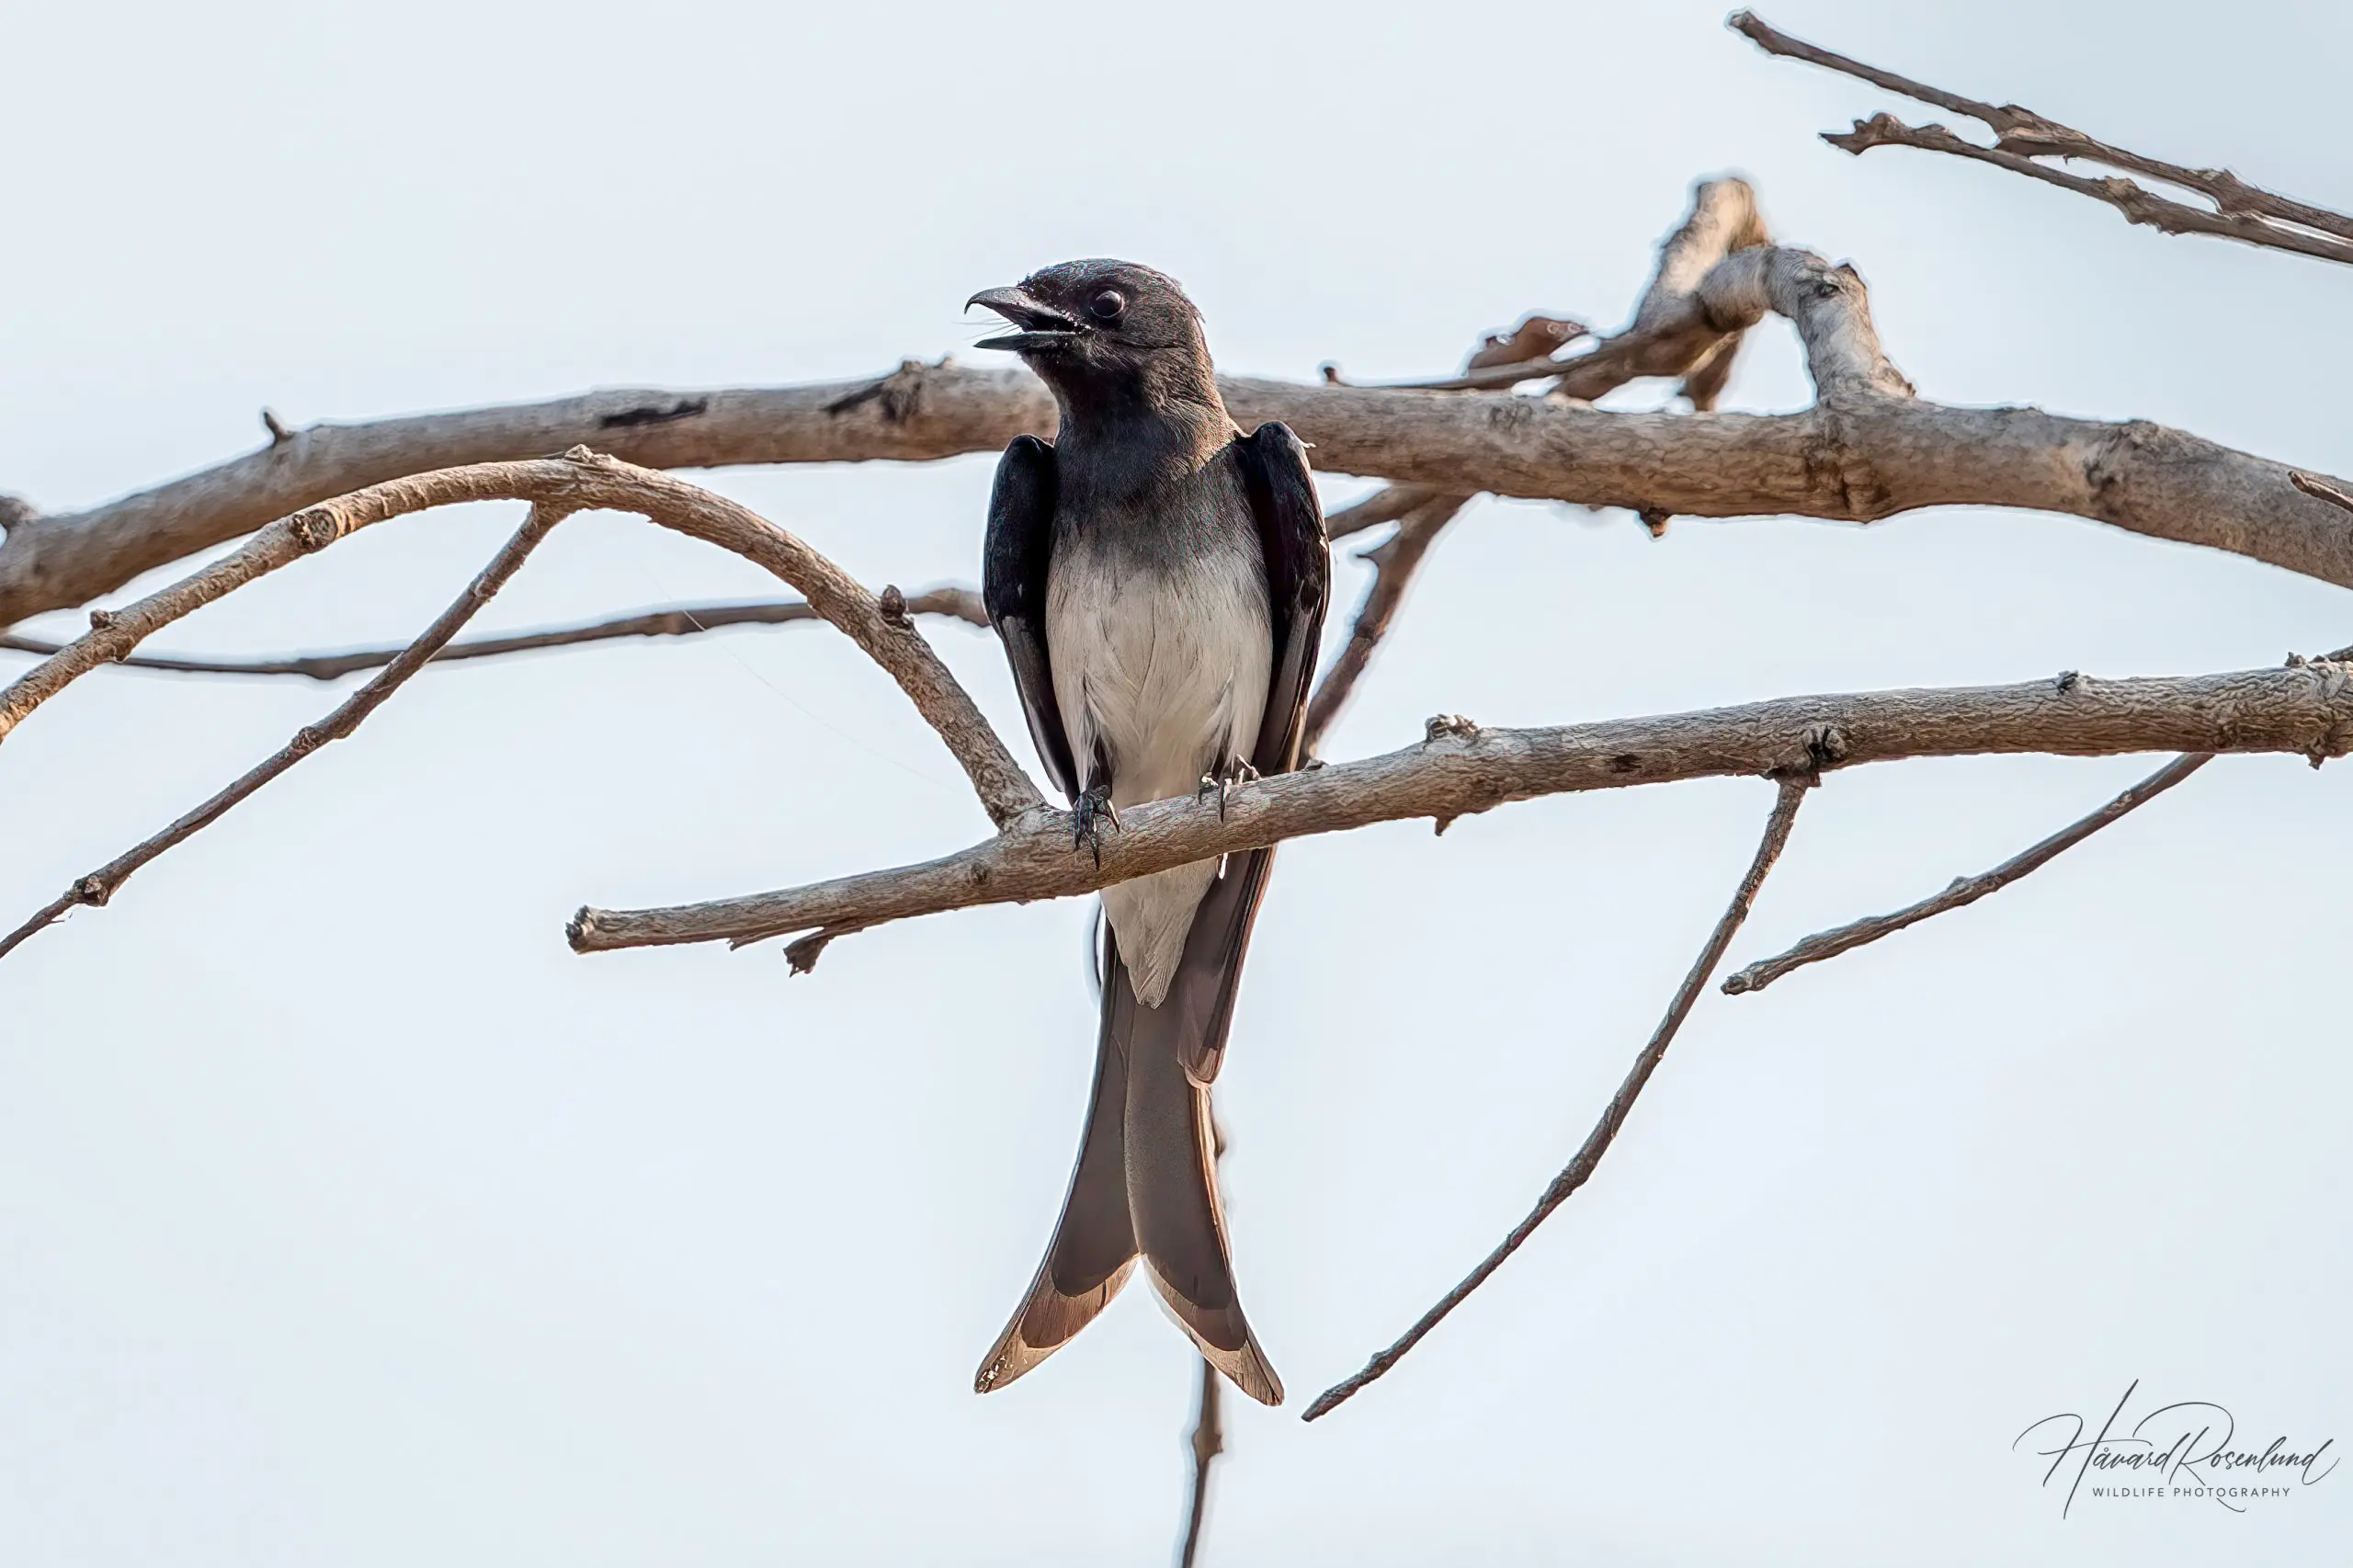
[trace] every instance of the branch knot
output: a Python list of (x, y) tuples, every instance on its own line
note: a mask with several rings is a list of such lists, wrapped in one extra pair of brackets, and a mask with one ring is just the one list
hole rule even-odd
[(296, 545), (304, 553), (315, 552), (335, 542), (344, 532), (341, 520), (332, 505), (307, 507), (289, 519), (290, 531)]
[[(824, 406), (826, 414), (839, 415), (874, 403), (886, 424), (904, 424), (922, 411), (929, 368), (915, 358), (907, 358), (893, 372), (842, 396)], [(939, 367), (945, 369), (949, 362), (943, 358)]]
[(1845, 731), (1834, 722), (1807, 727), (1800, 736), (1804, 756), (1768, 767), (1763, 776), (1773, 780), (1818, 784), (1822, 772), (1840, 766), (1851, 753), (1851, 744)]

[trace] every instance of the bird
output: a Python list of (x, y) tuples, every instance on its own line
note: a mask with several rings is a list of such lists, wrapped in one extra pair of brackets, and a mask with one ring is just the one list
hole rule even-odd
[[(1073, 808), (1074, 846), (1096, 845), (1120, 808), (1187, 795), (1224, 811), (1228, 791), (1249, 779), (1295, 769), (1329, 592), (1329, 542), (1302, 441), (1279, 421), (1242, 433), (1222, 402), (1199, 313), (1175, 279), (1137, 263), (1100, 258), (1061, 263), (971, 298), (1016, 329), (977, 346), (1015, 352), (1051, 390), (1060, 417), (1054, 440), (1016, 437), (995, 471), (984, 552), (983, 606), (1004, 645), (1037, 753)], [(1245, 1319), (1233, 1281), (1208, 1099), (1224, 1053), (1244, 959), (1273, 858), (1270, 846), (1166, 870), (1105, 889), (1100, 1018), (1089, 1110), (1063, 1210), (1029, 1290), (975, 1376), (979, 1392), (1006, 1387), (1068, 1342), (1117, 1295), (1140, 1258), (1157, 1293), (1204, 1358), (1254, 1400), (1279, 1405), (1282, 1384)]]

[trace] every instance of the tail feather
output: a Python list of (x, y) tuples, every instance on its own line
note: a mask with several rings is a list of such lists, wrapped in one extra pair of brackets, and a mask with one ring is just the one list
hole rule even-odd
[(983, 1361), (975, 1378), (975, 1392), (985, 1392), (1006, 1385), (1033, 1368), (1095, 1318), (1126, 1282), (1138, 1252), (1129, 1214), (1123, 1131), (1127, 1096), (1126, 1050), (1111, 1035), (1107, 1006), (1085, 1137), (1056, 1231), (1024, 1301)]
[(1269, 1405), (1282, 1403), (1282, 1385), (1248, 1325), (1236, 1293), (1218, 1182), (1207, 1085), (1218, 1070), (1232, 1017), (1240, 969), (1271, 856), (1263, 850), (1233, 858), (1201, 902), (1168, 993), (1159, 1007), (1141, 1006), (1115, 936), (1109, 933), (1096, 1074), (1086, 1132), (1056, 1233), (1025, 1301), (981, 1367), (974, 1385), (980, 1392), (1002, 1387), (1038, 1364), (1093, 1319), (1124, 1284), (1140, 1252), (1159, 1297), (1205, 1358), (1247, 1395)]
[(1215, 1082), (1228, 1038), (1245, 956), (1273, 860), (1272, 846), (1229, 857), (1220, 876), (1210, 886), (1195, 914), (1179, 964), (1157, 1012), (1171, 1022), (1170, 1033), (1188, 1075), (1203, 1085)]
[(1107, 1009), (1125, 994), (1129, 1059), (1126, 1119), (1128, 1204), (1133, 1233), (1154, 1284), (1162, 1300), (1204, 1357), (1250, 1397), (1271, 1405), (1282, 1402), (1281, 1383), (1249, 1327), (1237, 1296), (1219, 1190), (1207, 1087), (1193, 1081), (1185, 1068), (1186, 1020), (1165, 1009), (1142, 1009), (1124, 990), (1124, 975), (1115, 964), (1114, 976), (1121, 987), (1108, 992)]

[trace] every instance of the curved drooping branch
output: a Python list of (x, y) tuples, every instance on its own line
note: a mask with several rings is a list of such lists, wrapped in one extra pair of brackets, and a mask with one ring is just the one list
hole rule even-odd
[(1, 958), (75, 907), (105, 905), (131, 875), (214, 822), (327, 744), (349, 737), (371, 712), (436, 656), (513, 576), (531, 552), (574, 508), (562, 504), (533, 503), (523, 525), (458, 598), (416, 639), (405, 646), (372, 678), (320, 722), (306, 725), (277, 752), (161, 831), (93, 871), (76, 879), (66, 891), (0, 938)]
[(1052, 423), (1052, 405), (1042, 386), (1023, 371), (926, 368), (911, 363), (880, 380), (790, 388), (702, 392), (610, 391), (542, 403), (298, 429), (245, 456), (86, 511), (25, 516), (13, 522), (0, 549), (0, 626), (44, 610), (75, 607), (150, 570), (224, 542), (323, 501), (427, 471), (533, 459), (583, 446), (649, 469), (868, 460), (930, 460), (1000, 446), (1023, 430)]
[(93, 613), (93, 629), (0, 691), (0, 740), (38, 706), (89, 670), (129, 653), (152, 632), (251, 581), (377, 522), (437, 506), (485, 500), (522, 500), (567, 510), (608, 509), (628, 512), (726, 549), (764, 567), (804, 595), (813, 610), (847, 634), (901, 686), (964, 769), (991, 820), (1000, 826), (1044, 804), (1036, 787), (904, 613), (904, 598), (879, 599), (801, 540), (740, 505), (680, 480), (577, 449), (560, 458), (479, 465), (414, 475), (330, 500), (269, 525), (230, 556), (119, 611)]
[[(689, 604), (576, 624), (457, 641), (437, 652), (428, 662), (439, 665), (631, 638), (694, 636), (733, 627), (796, 624), (824, 619), (804, 599), (769, 602)], [(279, 658), (251, 658), (129, 654), (111, 660), (115, 666), (171, 674), (219, 676), (295, 676), (328, 683), (362, 671), (384, 667), (404, 652), (407, 645), (384, 645)], [(949, 585), (903, 597), (903, 614), (948, 617), (981, 628), (988, 625), (979, 593)], [(63, 651), (65, 643), (0, 633), (0, 650), (50, 656)]]
[[(1770, 53), (1812, 63), (1977, 120), (1995, 133), (1993, 147), (1971, 142), (1938, 124), (1914, 128), (1884, 113), (1856, 122), (1850, 133), (1824, 132), (1824, 141), (1852, 154), (1892, 144), (1943, 153), (1993, 165), (2114, 206), (2130, 222), (2177, 234), (2204, 234), (2353, 265), (2353, 217), (2291, 199), (2248, 184), (2227, 170), (2193, 168), (2120, 149), (2016, 105), (1993, 105), (1915, 81), (1790, 37), (1745, 9), (1729, 17), (1727, 24)], [(2190, 190), (2213, 204), (2210, 210), (2162, 197), (2129, 179), (2113, 176), (2086, 177), (2036, 161), (2046, 156), (2109, 166)]]
[[(1859, 279), (1798, 251), (1765, 249), (1745, 185), (1704, 184), (1631, 327), (1584, 354), (1530, 371), (1554, 380), (1561, 397), (1305, 385), (1245, 377), (1221, 378), (1225, 401), (1244, 426), (1281, 418), (1310, 442), (1319, 469), (1389, 479), (1416, 491), (1337, 518), (1336, 533), (1398, 517), (1432, 494), (1482, 493), (1624, 508), (1654, 517), (1793, 515), (1861, 522), (1941, 504), (2026, 508), (2080, 516), (2154, 537), (2235, 552), (2342, 585), (2353, 585), (2353, 520), (2289, 484), (2287, 468), (2158, 425), (2058, 417), (2032, 408), (1954, 408), (1915, 400), (1878, 354)], [(1000, 449), (1016, 434), (1052, 430), (1051, 399), (1026, 370), (909, 363), (878, 380), (799, 387), (681, 392), (619, 390), (540, 403), (303, 429), (233, 461), (85, 512), (44, 515), (0, 506), (0, 625), (83, 603), (151, 570), (330, 497), (429, 469), (524, 459), (581, 444), (651, 468), (933, 459)], [(1768, 309), (1792, 316), (1806, 337), (1822, 403), (1802, 413), (1775, 415), (1608, 412), (1575, 402), (1640, 375), (1677, 375), (1703, 407), (1720, 390), (1733, 343)], [(1686, 291), (1685, 276), (1722, 247)]]
[(2168, 679), (2099, 680), (2075, 675), (2028, 685), (1795, 698), (1701, 712), (1531, 730), (1483, 729), (1461, 720), (1434, 720), (1423, 744), (1380, 756), (1265, 779), (1233, 790), (1226, 801), (1174, 801), (1124, 810), (1096, 857), (1073, 848), (1069, 815), (1041, 811), (956, 856), (784, 891), (670, 908), (628, 911), (582, 909), (568, 931), (579, 952), (700, 941), (749, 942), (803, 930), (847, 930), (977, 905), (1081, 895), (1142, 875), (1296, 837), (1411, 818), (1450, 820), (1536, 796), (1712, 777), (1805, 773), (1904, 758), (1989, 754), (2109, 755), (2158, 751), (2275, 752), (2326, 759), (2353, 749), (2353, 667), (2320, 661), (2287, 668)]

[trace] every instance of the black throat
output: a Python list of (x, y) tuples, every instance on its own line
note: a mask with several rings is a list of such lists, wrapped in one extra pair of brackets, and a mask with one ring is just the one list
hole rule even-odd
[(1084, 503), (1129, 501), (1163, 484), (1180, 483), (1204, 468), (1233, 439), (1236, 429), (1217, 392), (1214, 374), (1203, 356), (1153, 355), (1141, 366), (1099, 367), (1032, 360), (1056, 398), (1061, 422), (1054, 444), (1064, 498)]

